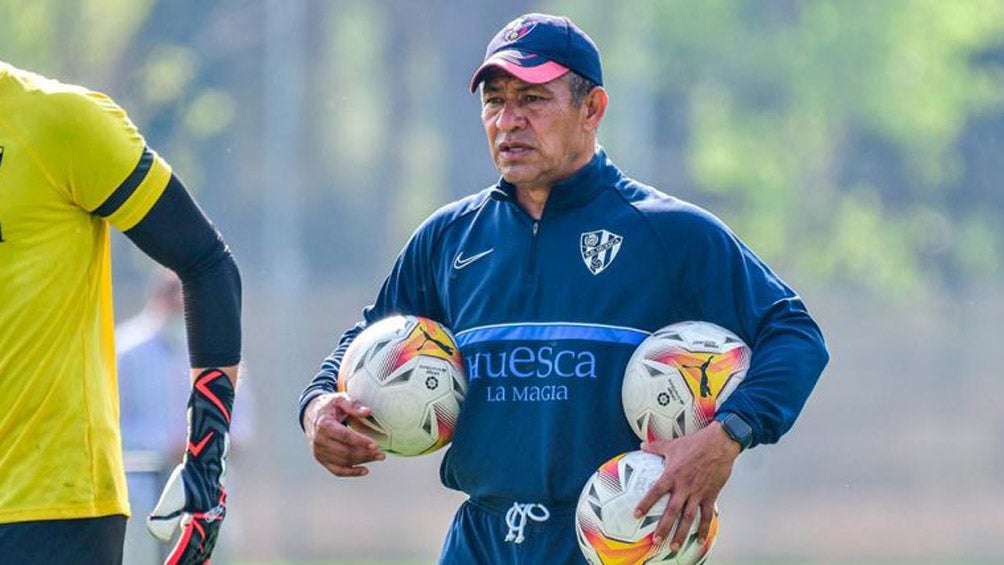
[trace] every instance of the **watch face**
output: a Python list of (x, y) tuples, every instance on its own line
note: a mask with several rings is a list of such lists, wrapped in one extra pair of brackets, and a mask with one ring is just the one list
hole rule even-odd
[(722, 421), (723, 426), (729, 435), (743, 447), (744, 449), (750, 445), (752, 441), (752, 429), (742, 418), (734, 414), (728, 414)]

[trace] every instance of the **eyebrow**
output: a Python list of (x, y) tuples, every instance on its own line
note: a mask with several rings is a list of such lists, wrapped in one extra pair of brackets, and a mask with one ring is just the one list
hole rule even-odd
[[(527, 83), (516, 88), (516, 91), (522, 93), (531, 90), (537, 90), (548, 91), (543, 84), (537, 84)], [(482, 89), (483, 93), (492, 93), (500, 91), (504, 89), (498, 85), (497, 81), (492, 83), (485, 83)]]

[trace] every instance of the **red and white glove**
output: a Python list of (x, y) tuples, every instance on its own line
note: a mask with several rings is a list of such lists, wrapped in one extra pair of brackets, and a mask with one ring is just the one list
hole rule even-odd
[(226, 494), (221, 482), (226, 470), (225, 460), (229, 444), (228, 436), (235, 389), (226, 374), (218, 369), (206, 369), (196, 378), (188, 404), (188, 442), (183, 462), (173, 470), (157, 504), (147, 520), (147, 529), (158, 539), (168, 543), (178, 527), (182, 529), (181, 537), (166, 561), (166, 565), (209, 565), (222, 522), (226, 514)]

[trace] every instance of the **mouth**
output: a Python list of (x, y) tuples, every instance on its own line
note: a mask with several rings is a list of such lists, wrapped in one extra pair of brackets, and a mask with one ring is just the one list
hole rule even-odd
[(517, 159), (530, 153), (534, 149), (530, 145), (518, 142), (508, 141), (496, 143), (500, 157), (504, 159)]

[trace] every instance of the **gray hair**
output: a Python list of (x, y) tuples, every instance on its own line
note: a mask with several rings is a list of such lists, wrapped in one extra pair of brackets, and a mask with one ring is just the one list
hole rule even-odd
[(577, 107), (581, 105), (587, 95), (598, 85), (587, 78), (573, 71), (569, 71), (563, 78), (569, 85), (571, 93), (573, 105)]

